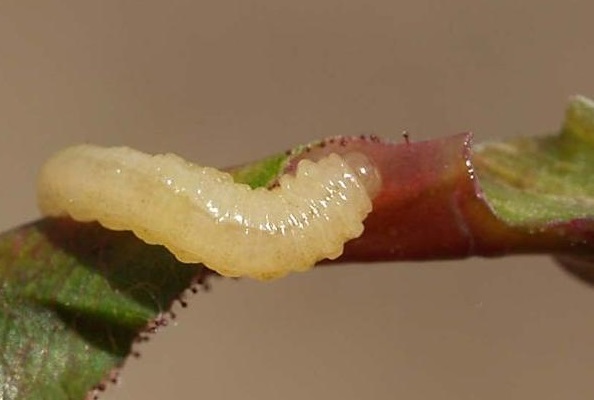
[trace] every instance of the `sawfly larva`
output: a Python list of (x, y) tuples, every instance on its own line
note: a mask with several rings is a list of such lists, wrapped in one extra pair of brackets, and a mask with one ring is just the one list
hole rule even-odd
[(306, 270), (324, 258), (334, 259), (343, 253), (343, 243), (362, 234), (364, 219), (371, 210), (371, 199), (380, 186), (380, 178), (368, 159), (360, 153), (332, 154), (316, 162), (305, 160), (300, 162), (294, 175), (286, 174), (280, 177), (277, 186), (271, 189), (260, 188), (252, 189), (248, 185), (235, 183), (231, 175), (213, 168), (197, 166), (173, 154), (150, 155), (125, 147), (106, 148), (90, 145), (82, 145), (68, 148), (56, 154), (42, 168), (38, 183), (38, 202), (43, 214), (50, 216), (69, 216), (78, 221), (97, 221), (110, 230), (130, 230), (147, 243), (164, 245), (183, 263), (201, 263), (225, 276), (248, 276), (259, 279), (268, 279), (283, 276), (289, 272)]

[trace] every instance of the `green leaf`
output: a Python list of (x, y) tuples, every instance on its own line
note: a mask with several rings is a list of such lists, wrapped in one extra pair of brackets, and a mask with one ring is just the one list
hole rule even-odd
[(246, 165), (228, 169), (228, 171), (233, 177), (235, 182), (247, 184), (253, 188), (266, 186), (275, 180), (283, 171), (288, 158), (289, 158), (289, 154), (278, 154), (266, 158)]
[(69, 220), (46, 219), (4, 234), (0, 238), (0, 397), (5, 400), (20, 399), (83, 399), (90, 390), (109, 377), (109, 372), (120, 366), (132, 349), (132, 345), (141, 332), (148, 332), (169, 318), (167, 311), (174, 300), (206, 274), (202, 266), (182, 265), (162, 247), (146, 245), (130, 233), (109, 231), (96, 224), (79, 224)]
[(482, 190), (496, 215), (510, 225), (525, 225), (538, 226), (575, 219), (592, 218), (594, 210), (594, 103), (583, 97), (575, 97), (571, 101), (566, 114), (566, 119), (560, 135), (538, 138), (525, 138), (504, 142), (491, 143), (477, 146), (477, 154), (474, 159)]

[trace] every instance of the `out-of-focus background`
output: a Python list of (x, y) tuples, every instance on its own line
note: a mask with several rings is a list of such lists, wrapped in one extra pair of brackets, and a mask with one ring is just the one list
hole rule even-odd
[[(594, 48), (591, 1), (424, 1), (303, 0), (157, 1), (2, 1), (0, 5), (0, 231), (37, 217), (34, 189), (35, 175), (43, 160), (60, 148), (74, 143), (125, 144), (151, 152), (176, 152), (201, 164), (223, 166), (256, 159), (328, 135), (372, 133), (392, 137), (407, 129), (416, 140), (472, 130), (479, 141), (552, 131), (559, 127), (567, 97), (575, 93), (594, 96)], [(159, 332), (150, 343), (137, 347), (143, 357), (128, 362), (117, 386), (110, 386), (103, 399), (406, 399), (593, 399), (594, 345), (594, 291), (567, 276), (546, 257), (513, 257), (505, 259), (339, 266), (268, 282), (215, 280), (212, 292), (189, 297), (189, 309), (178, 310), (178, 323)]]

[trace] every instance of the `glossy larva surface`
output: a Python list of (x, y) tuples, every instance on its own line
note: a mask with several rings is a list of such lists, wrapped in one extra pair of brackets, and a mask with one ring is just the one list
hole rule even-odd
[(164, 245), (182, 262), (194, 263), (200, 262), (226, 276), (248, 276), (260, 279), (279, 277), (291, 271), (304, 271), (325, 258), (333, 259), (341, 254), (345, 242), (360, 235), (363, 230), (362, 222), (371, 209), (371, 196), (379, 187), (379, 178), (363, 154), (354, 154), (343, 157), (333, 154), (316, 162), (304, 160), (299, 163), (296, 174), (282, 176), (274, 189), (252, 189), (247, 185), (235, 183), (230, 175), (215, 169), (192, 164), (173, 154), (150, 155), (125, 147), (105, 148), (89, 145), (81, 145), (63, 150), (48, 161), (41, 170), (38, 185), (38, 200), (42, 212), (49, 216), (69, 215), (79, 221), (97, 221), (107, 228), (117, 230), (130, 230), (147, 243)]

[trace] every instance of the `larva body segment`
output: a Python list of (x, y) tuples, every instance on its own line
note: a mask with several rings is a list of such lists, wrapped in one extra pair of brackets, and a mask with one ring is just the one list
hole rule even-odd
[(341, 254), (345, 242), (360, 235), (363, 230), (362, 222), (371, 209), (370, 191), (378, 185), (379, 179), (362, 154), (351, 158), (352, 167), (340, 156), (333, 154), (316, 162), (305, 160), (300, 162), (295, 175), (285, 175), (280, 178), (278, 187), (269, 190), (262, 188), (252, 189), (247, 185), (235, 183), (230, 175), (212, 168), (198, 166), (171, 154), (151, 156), (126, 147), (104, 148), (88, 145), (82, 145), (63, 150), (48, 161), (42, 169), (38, 184), (38, 199), (41, 211), (50, 216), (69, 215), (77, 221), (97, 221), (107, 228), (117, 230), (130, 230), (147, 243), (164, 245), (182, 262), (194, 263), (200, 262), (226, 276), (248, 276), (260, 279), (279, 277), (289, 272), (306, 270), (324, 258), (336, 258)]

